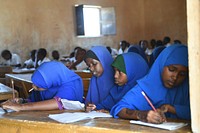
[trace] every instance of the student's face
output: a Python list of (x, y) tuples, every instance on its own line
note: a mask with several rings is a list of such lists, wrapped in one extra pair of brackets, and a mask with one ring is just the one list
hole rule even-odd
[(103, 68), (101, 63), (97, 60), (91, 58), (87, 58), (86, 61), (86, 63), (90, 70), (93, 74), (93, 75), (97, 77), (101, 76), (103, 72)]
[(166, 88), (172, 88), (177, 86), (181, 84), (187, 76), (188, 74), (188, 68), (184, 66), (180, 65), (168, 65), (170, 66), (165, 66), (162, 73), (162, 79), (163, 83)]
[(120, 86), (125, 85), (123, 84), (127, 83), (127, 75), (116, 68), (114, 67), (115, 72), (114, 76), (115, 80), (116, 81), (114, 82)]
[(11, 59), (11, 55), (10, 54), (6, 54), (2, 57), (6, 60), (7, 60)]

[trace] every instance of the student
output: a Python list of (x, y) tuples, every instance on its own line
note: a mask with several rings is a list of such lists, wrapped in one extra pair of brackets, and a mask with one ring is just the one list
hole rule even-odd
[(86, 53), (86, 50), (81, 48), (80, 48), (76, 50), (75, 51), (75, 62), (72, 62), (70, 66), (69, 65), (69, 69), (78, 70), (86, 70), (87, 68), (87, 66), (85, 62), (84, 61), (84, 57)]
[(51, 60), (47, 57), (45, 56), (47, 56), (47, 52), (45, 48), (41, 48), (37, 51), (36, 58), (37, 56), (36, 61), (36, 67), (35, 65), (36, 68), (41, 65), (41, 64), (45, 62), (49, 62)]
[(112, 65), (115, 71), (114, 77), (115, 81), (115, 84), (111, 89), (108, 95), (105, 99), (95, 106), (94, 104), (88, 104), (87, 108), (86, 106), (86, 111), (88, 112), (95, 109), (104, 111), (106, 110), (110, 111), (113, 106), (133, 87), (136, 83), (136, 79), (137, 80), (141, 78), (147, 73), (149, 69), (148, 65), (144, 59), (138, 54), (130, 52), (129, 53), (125, 53), (117, 56)]
[(143, 59), (147, 62), (145, 63), (149, 64), (147, 57), (143, 49), (138, 45), (132, 45), (134, 46), (130, 46), (128, 50), (128, 52), (133, 52), (138, 54), (143, 57)]
[[(138, 84), (134, 87), (112, 108), (111, 113), (115, 119), (119, 117), (125, 119), (136, 119), (147, 122), (152, 123), (161, 123), (167, 120), (165, 117), (185, 119), (190, 119), (189, 91), (188, 80), (188, 58), (187, 47), (183, 45), (172, 45), (172, 46), (165, 48), (161, 54), (158, 57), (147, 75), (143, 78), (137, 81)], [(158, 111), (153, 111), (152, 108), (142, 94), (142, 91), (146, 93), (152, 103), (157, 110)]]
[(149, 64), (151, 68), (151, 66), (152, 66), (156, 59), (159, 55), (166, 47), (164, 46), (160, 46), (155, 48), (150, 56)]
[(68, 69), (65, 65), (60, 62), (54, 61), (50, 61), (52, 62), (46, 62), (44, 63), (36, 69), (32, 76), (33, 87), (34, 89), (31, 94), (28, 100), (17, 99), (16, 101), (21, 103), (22, 102), (29, 102), (25, 104), (14, 103), (10, 101), (3, 103), (3, 108), (10, 109), (17, 111), (26, 110), (46, 110), (63, 109), (62, 105), (61, 104), (60, 99), (65, 99), (83, 102), (83, 88), (82, 79), (76, 74), (72, 71)]
[(109, 51), (113, 58), (117, 58), (115, 57), (119, 54), (118, 53), (117, 49), (112, 48), (109, 46), (106, 47), (108, 51)]
[(120, 49), (118, 50), (118, 54), (127, 53), (128, 49), (130, 45), (127, 41), (123, 40), (121, 41), (120, 42)]
[(139, 43), (140, 48), (141, 47), (144, 52), (145, 52), (148, 46), (148, 41), (146, 40), (140, 40)]
[(33, 68), (35, 63), (35, 60), (36, 50), (32, 50), (30, 53), (30, 59), (29, 59), (24, 62), (24, 66), (23, 67), (29, 68)]
[(59, 61), (60, 55), (58, 51), (57, 50), (53, 50), (52, 52), (52, 56), (53, 60)]
[(17, 67), (21, 67), (21, 59), (19, 55), (12, 53), (8, 50), (4, 50), (1, 52), (1, 56), (6, 60), (1, 64), (8, 66)]
[(93, 73), (93, 76), (91, 78), (85, 103), (90, 103), (97, 104), (103, 100), (108, 94), (111, 88), (114, 84), (114, 78), (113, 80), (114, 72), (111, 65), (113, 61), (113, 59), (111, 55), (107, 49), (103, 46), (94, 46), (91, 50), (87, 51), (86, 56), (85, 54), (84, 60), (92, 73)]
[(169, 42), (171, 42), (171, 38), (167, 36), (166, 35), (163, 39), (163, 45), (167, 47), (173, 45)]

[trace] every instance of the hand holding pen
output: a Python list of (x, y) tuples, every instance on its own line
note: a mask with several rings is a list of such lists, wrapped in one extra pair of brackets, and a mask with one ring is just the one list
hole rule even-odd
[(141, 92), (144, 97), (147, 101), (153, 110), (152, 112), (152, 110), (148, 111), (146, 118), (147, 122), (153, 123), (157, 123), (157, 124), (161, 123), (166, 122), (166, 118), (164, 114), (165, 112), (160, 109), (157, 109), (156, 111), (156, 109), (153, 105), (149, 99), (146, 95), (144, 91)]
[(96, 105), (91, 103), (87, 103), (85, 106), (85, 112), (90, 112), (96, 109)]

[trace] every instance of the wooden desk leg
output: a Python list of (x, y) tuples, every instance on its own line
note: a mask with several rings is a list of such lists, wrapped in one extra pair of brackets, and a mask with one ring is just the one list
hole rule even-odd
[(21, 84), (22, 82), (23, 90), (25, 98), (28, 98), (28, 94), (26, 86), (24, 82), (22, 80)]

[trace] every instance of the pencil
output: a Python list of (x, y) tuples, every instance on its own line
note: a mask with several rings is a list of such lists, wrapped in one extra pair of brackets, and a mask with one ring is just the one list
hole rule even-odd
[(149, 104), (155, 112), (157, 111), (149, 99), (144, 92), (144, 91), (141, 92), (142, 94), (145, 98)]
[(30, 92), (34, 90), (35, 89), (33, 88), (28, 91)]
[(15, 94), (14, 83), (13, 79), (12, 78), (11, 82), (13, 93), (13, 100), (15, 98)]

